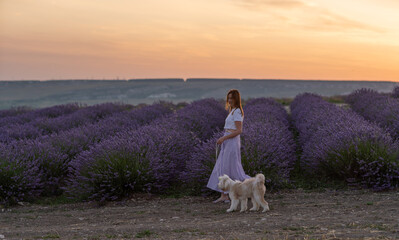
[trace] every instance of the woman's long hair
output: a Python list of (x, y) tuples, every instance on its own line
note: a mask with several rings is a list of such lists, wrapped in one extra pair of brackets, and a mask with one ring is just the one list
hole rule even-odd
[[(236, 89), (230, 89), (227, 94), (226, 96), (226, 100), (225, 109), (230, 113), (233, 107), (241, 108), (240, 109), (242, 113), (243, 118), (244, 117), (244, 113), (241, 102), (241, 97), (239, 91)], [(230, 94), (232, 94), (232, 99), (233, 97), (235, 106), (231, 107), (230, 106), (228, 100), (229, 93)]]

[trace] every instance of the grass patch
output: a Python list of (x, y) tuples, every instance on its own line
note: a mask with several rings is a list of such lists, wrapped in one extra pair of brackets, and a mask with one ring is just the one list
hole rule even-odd
[(118, 238), (118, 235), (116, 234), (105, 234), (105, 236), (109, 239)]
[(149, 230), (146, 230), (139, 232), (134, 236), (137, 238), (149, 237), (150, 236), (155, 234), (157, 233), (152, 232)]
[(75, 199), (70, 199), (68, 198), (64, 195), (60, 195), (58, 196), (54, 196), (39, 198), (34, 200), (33, 203), (33, 204), (46, 205), (51, 205), (49, 206), (64, 204), (80, 202), (79, 200)]
[(216, 209), (211, 212), (211, 213), (218, 214), (225, 214), (227, 209)]
[(335, 95), (333, 96), (323, 96), (322, 98), (328, 102), (336, 104), (337, 103), (345, 103), (344, 96), (342, 95)]
[(53, 239), (60, 238), (60, 236), (56, 233), (51, 233), (53, 234), (48, 234), (42, 237), (42, 239)]
[(383, 231), (390, 231), (391, 229), (389, 225), (383, 224), (367, 224), (369, 225), (364, 225), (367, 227), (378, 230)]
[(291, 226), (287, 227), (283, 227), (283, 230), (298, 231), (303, 231), (304, 229), (304, 227), (300, 227)]
[(91, 240), (96, 240), (101, 239), (101, 237), (97, 235), (95, 236), (89, 236), (88, 239)]
[(389, 225), (380, 223), (376, 224), (357, 224), (353, 222), (352, 223), (348, 223), (346, 226), (349, 228), (368, 228), (383, 231), (390, 231), (391, 229), (391, 227)]

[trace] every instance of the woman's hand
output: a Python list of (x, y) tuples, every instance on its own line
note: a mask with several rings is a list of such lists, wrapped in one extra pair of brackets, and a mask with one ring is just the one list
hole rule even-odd
[(218, 145), (222, 144), (225, 139), (224, 137), (220, 137), (217, 141), (217, 144), (220, 144)]

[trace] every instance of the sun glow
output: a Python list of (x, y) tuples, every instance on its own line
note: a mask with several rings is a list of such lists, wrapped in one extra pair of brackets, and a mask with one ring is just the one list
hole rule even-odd
[(0, 2), (0, 80), (38, 79), (113, 78), (117, 76), (121, 78), (213, 77), (346, 80), (378, 80), (399, 81), (399, 15), (395, 10), (399, 4), (392, 0), (355, 0), (351, 1), (303, 0), (223, 0), (217, 1), (171, 0), (167, 1), (105, 0), (72, 0), (68, 1), (48, 0), (5, 0)]

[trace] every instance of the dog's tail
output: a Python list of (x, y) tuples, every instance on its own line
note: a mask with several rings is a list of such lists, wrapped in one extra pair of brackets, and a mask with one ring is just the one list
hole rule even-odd
[(256, 173), (255, 180), (258, 185), (264, 185), (265, 181), (265, 176), (261, 173), (257, 174)]

